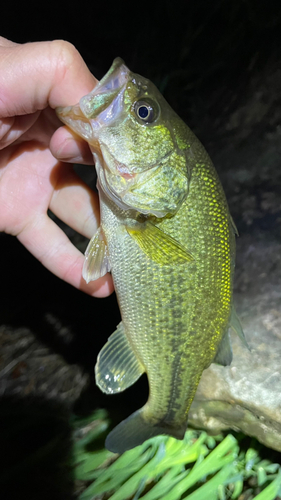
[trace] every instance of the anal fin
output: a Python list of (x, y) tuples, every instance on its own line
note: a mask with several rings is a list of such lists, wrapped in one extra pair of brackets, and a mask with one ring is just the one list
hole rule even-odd
[(107, 342), (99, 353), (95, 369), (96, 379), (96, 383), (102, 391), (108, 394), (113, 394), (123, 391), (135, 383), (144, 372), (144, 368), (137, 358), (130, 345), (124, 331), (124, 327), (121, 321), (114, 333), (109, 338)]

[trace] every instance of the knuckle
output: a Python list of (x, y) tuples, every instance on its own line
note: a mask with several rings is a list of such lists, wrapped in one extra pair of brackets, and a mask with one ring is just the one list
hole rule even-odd
[(67, 41), (63, 40), (55, 40), (50, 43), (50, 48), (53, 58), (55, 62), (57, 75), (58, 79), (64, 79), (66, 73), (72, 66), (81, 57), (78, 51), (73, 44)]

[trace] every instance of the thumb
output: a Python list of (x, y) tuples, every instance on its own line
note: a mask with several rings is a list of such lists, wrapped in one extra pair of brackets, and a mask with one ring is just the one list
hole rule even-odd
[(33, 113), (38, 110), (42, 110), (48, 106), (52, 108), (59, 106), (65, 106), (77, 103), (81, 97), (89, 93), (95, 86), (97, 81), (91, 73), (77, 50), (71, 43), (61, 40), (57, 40), (49, 42), (37, 42), (22, 44), (16, 44), (0, 36), (0, 118)]

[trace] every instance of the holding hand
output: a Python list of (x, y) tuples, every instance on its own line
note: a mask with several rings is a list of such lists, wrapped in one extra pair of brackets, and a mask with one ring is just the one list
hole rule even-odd
[(76, 49), (69, 43), (62, 41), (17, 44), (0, 37), (0, 230), (16, 236), (41, 263), (59, 277), (80, 289), (97, 297), (109, 296), (113, 289), (112, 279), (109, 274), (87, 285), (82, 278), (83, 255), (69, 240), (65, 234), (47, 215), (48, 208), (65, 223), (88, 238), (92, 237), (99, 225), (99, 210), (98, 197), (76, 174), (69, 163), (93, 164), (92, 155), (87, 144), (61, 125), (53, 108), (75, 104), (84, 95), (88, 94), (96, 85), (96, 81)]

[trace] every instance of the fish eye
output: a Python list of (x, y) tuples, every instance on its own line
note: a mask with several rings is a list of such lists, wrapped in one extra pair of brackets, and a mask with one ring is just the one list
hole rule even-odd
[(149, 99), (143, 99), (136, 101), (134, 105), (134, 111), (138, 119), (143, 123), (150, 123), (154, 122), (157, 118), (159, 114), (159, 110), (157, 104), (151, 100)]

